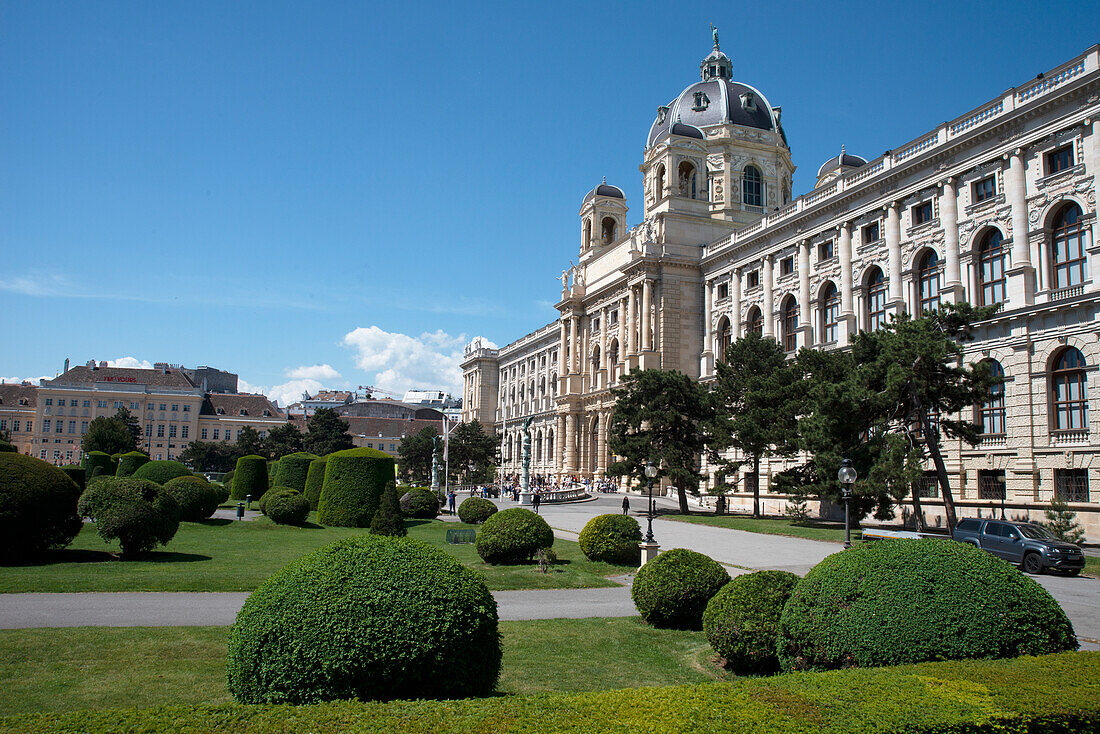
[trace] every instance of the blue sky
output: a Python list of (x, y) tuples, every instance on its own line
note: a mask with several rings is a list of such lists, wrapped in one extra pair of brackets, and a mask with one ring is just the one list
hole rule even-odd
[(717, 24), (736, 79), (755, 85), (782, 111), (796, 165), (795, 193), (809, 190), (818, 165), (841, 148), (871, 158), (1084, 51), (1099, 39), (1100, 5), (1094, 2), (604, 3), (264, 3), (8, 2), (0, 11), (0, 281), (0, 378), (53, 377), (66, 358), (206, 364), (238, 372), (246, 383), (285, 400), (316, 386), (379, 385), (399, 392), (409, 387), (461, 388), (456, 363), (464, 341), (478, 334), (503, 345), (553, 319), (559, 273), (577, 253), (577, 211), (583, 194), (605, 176), (627, 192), (631, 225), (640, 219), (642, 147), (655, 111), (697, 78), (699, 61), (710, 51), (709, 22)]

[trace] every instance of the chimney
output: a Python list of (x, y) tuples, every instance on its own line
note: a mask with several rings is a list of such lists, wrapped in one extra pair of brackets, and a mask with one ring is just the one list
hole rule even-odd
[(99, 368), (105, 368), (108, 366), (107, 361), (100, 361), (99, 364)]
[(64, 362), (64, 368), (63, 372), (68, 372), (69, 370), (70, 361), (67, 357)]

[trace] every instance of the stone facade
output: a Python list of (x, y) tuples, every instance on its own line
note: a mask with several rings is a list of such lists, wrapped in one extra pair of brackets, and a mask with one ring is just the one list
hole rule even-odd
[[(557, 394), (539, 403), (538, 420), (557, 423), (553, 460), (541, 467), (558, 475), (601, 476), (610, 462), (605, 430), (613, 405), (609, 390), (624, 373), (636, 367), (676, 369), (706, 381), (728, 343), (752, 328), (775, 338), (793, 354), (800, 347), (844, 349), (852, 335), (903, 311), (916, 314), (945, 302), (1002, 303), (998, 316), (979, 326), (967, 358), (996, 360), (1005, 377), (1004, 391), (975, 415), (988, 425), (980, 446), (947, 444), (949, 472), (963, 514), (990, 513), (1004, 505), (1012, 516), (1037, 517), (1054, 494), (1071, 501), (1092, 537), (1100, 536), (1100, 453), (1090, 422), (1089, 395), (1098, 395), (1100, 268), (1095, 232), (1100, 158), (1100, 46), (870, 161), (845, 153), (821, 166), (814, 191), (790, 200), (791, 159), (777, 109), (752, 87), (734, 82), (717, 47), (703, 63), (703, 77), (657, 114), (641, 164), (645, 194), (642, 224), (625, 230), (626, 202), (620, 190), (605, 183), (591, 190), (582, 203), (580, 262), (562, 275), (560, 319), (535, 333), (557, 332)], [(544, 357), (549, 347), (532, 334), (499, 350), (468, 349), (464, 414), (502, 428), (499, 402), (511, 397), (511, 388), (493, 390), (514, 377), (506, 367)], [(769, 477), (786, 463), (763, 466), (760, 488), (766, 493)], [(940, 521), (934, 495), (923, 501), (930, 522)], [(768, 511), (780, 511), (786, 498), (766, 494)]]

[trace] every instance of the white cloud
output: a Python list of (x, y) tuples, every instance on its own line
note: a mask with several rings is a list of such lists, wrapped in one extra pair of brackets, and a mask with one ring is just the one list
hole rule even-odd
[[(342, 343), (355, 351), (354, 360), (360, 369), (373, 374), (371, 382), (379, 388), (401, 392), (410, 389), (440, 389), (460, 396), (462, 389), (462, 375), (460, 364), (463, 358), (464, 346), (468, 340), (465, 334), (452, 336), (440, 330), (415, 337), (400, 333), (392, 333), (373, 326), (357, 328), (345, 335)], [(487, 345), (492, 343), (484, 340)]]
[(326, 364), (307, 366), (302, 366), (292, 369), (288, 369), (285, 373), (287, 377), (297, 380), (332, 381), (343, 379), (342, 375), (330, 365)]
[(20, 384), (24, 381), (28, 381), (33, 385), (38, 385), (41, 380), (45, 380), (52, 379), (52, 376), (43, 375), (36, 377), (0, 377), (0, 382), (8, 384)]
[(238, 390), (242, 393), (250, 393), (263, 394), (281, 407), (285, 407), (302, 399), (303, 392), (314, 394), (326, 386), (314, 379), (293, 379), (281, 384), (271, 386), (257, 385), (252, 384), (241, 378), (238, 378)]
[(0, 290), (7, 291), (29, 296), (51, 296), (63, 291), (66, 285), (66, 280), (60, 276), (49, 274), (33, 274), (0, 280)]
[(107, 365), (111, 367), (145, 369), (152, 369), (154, 364), (146, 360), (139, 360), (133, 357), (128, 356), (112, 360), (107, 360)]

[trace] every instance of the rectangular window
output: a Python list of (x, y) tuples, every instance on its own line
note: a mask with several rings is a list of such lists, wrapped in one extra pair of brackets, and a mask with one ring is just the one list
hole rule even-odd
[(135, 402), (130, 402), (129, 405), (129, 409), (132, 410), (138, 410), (139, 408), (139, 403)]
[(53, 404), (53, 399), (51, 398), (46, 398), (45, 403), (45, 405), (50, 406), (54, 405)]
[(986, 500), (1003, 500), (1006, 498), (1005, 491), (1005, 470), (978, 470), (978, 498)]
[(145, 427), (144, 433), (146, 437), (150, 437), (152, 434), (152, 424), (146, 424)]
[(183, 407), (183, 412), (190, 412), (190, 410), (191, 406), (188, 404), (184, 404)]
[(165, 424), (158, 424), (157, 429), (157, 437), (162, 439), (165, 435)]
[(794, 257), (788, 257), (781, 260), (780, 265), (780, 274), (784, 276), (792, 274), (794, 271)]
[(990, 176), (972, 184), (972, 194), (973, 202), (976, 203), (992, 198), (996, 195), (995, 176)]
[(236, 434), (236, 439), (239, 440), (241, 435), (242, 431), (241, 429), (237, 429)]
[(117, 410), (122, 408), (124, 404), (122, 401), (114, 401), (113, 404), (113, 408)]
[(879, 241), (880, 237), (879, 222), (874, 222), (863, 227), (862, 232), (862, 240), (865, 245), (871, 244)]
[(911, 210), (912, 226), (917, 226), (931, 221), (933, 217), (933, 208), (932, 201), (929, 200), (913, 206)]
[(818, 244), (818, 261), (826, 261), (831, 259), (835, 256), (834, 247), (834, 241), (830, 240)]
[(171, 409), (173, 411), (178, 412), (178, 408), (179, 408), (178, 404), (172, 404)]
[(181, 431), (181, 438), (185, 439), (189, 438), (189, 426), (183, 425)]
[(166, 404), (159, 404), (159, 410), (161, 411), (165, 411), (167, 407)]
[(200, 439), (203, 440), (207, 440), (208, 438), (208, 429), (204, 427), (200, 429)]
[(717, 291), (717, 296), (718, 300), (723, 300), (729, 297), (729, 283), (724, 282), (718, 284)]
[(86, 421), (82, 421), (81, 426), (81, 435), (82, 435), (86, 434), (88, 429), (89, 423)]
[(913, 493), (920, 497), (938, 497), (940, 489), (936, 472), (932, 471), (926, 471), (923, 476), (916, 480), (912, 485), (912, 489)]
[(69, 421), (68, 426), (68, 434), (76, 434), (76, 421)]
[(757, 287), (759, 284), (759, 270), (754, 270), (747, 273), (747, 287), (750, 288)]
[(1089, 492), (1088, 471), (1084, 469), (1054, 469), (1054, 495), (1056, 500), (1063, 502), (1085, 503), (1089, 501)]
[(107, 401), (103, 400), (97, 400), (97, 407), (100, 408), (106, 408), (107, 406)]
[[(611, 311), (609, 315), (609, 324), (612, 326), (616, 326), (618, 323), (618, 309)], [(545, 366), (545, 356), (543, 359), (543, 366)]]
[(57, 420), (55, 426), (55, 433), (59, 434), (63, 432), (64, 424), (63, 420)]
[(367, 443), (367, 448), (369, 448), (374, 449), (372, 441)]
[(20, 430), (20, 421), (18, 420), (14, 420), (13, 423), (13, 433), (15, 432), (19, 432)]
[(90, 400), (83, 400), (82, 403), (82, 407), (89, 408), (90, 406)]
[(219, 440), (219, 430), (220, 429), (217, 428), (213, 429), (213, 440)]
[(40, 452), (40, 459), (45, 460), (46, 458), (47, 452), (44, 448)]
[(33, 431), (33, 421), (29, 420), (28, 420), (26, 424), (26, 428), (25, 429), (28, 433)]
[(0, 419), (0, 431), (3, 431), (7, 429), (7, 420), (5, 419)]
[(1073, 152), (1072, 145), (1067, 145), (1046, 154), (1045, 158), (1046, 166), (1046, 175), (1051, 175), (1070, 168), (1074, 165), (1073, 160)]
[(169, 438), (175, 438), (177, 435), (177, 427), (174, 423), (169, 426)]
[(49, 433), (51, 428), (51, 419), (44, 419), (43, 424), (43, 433)]

